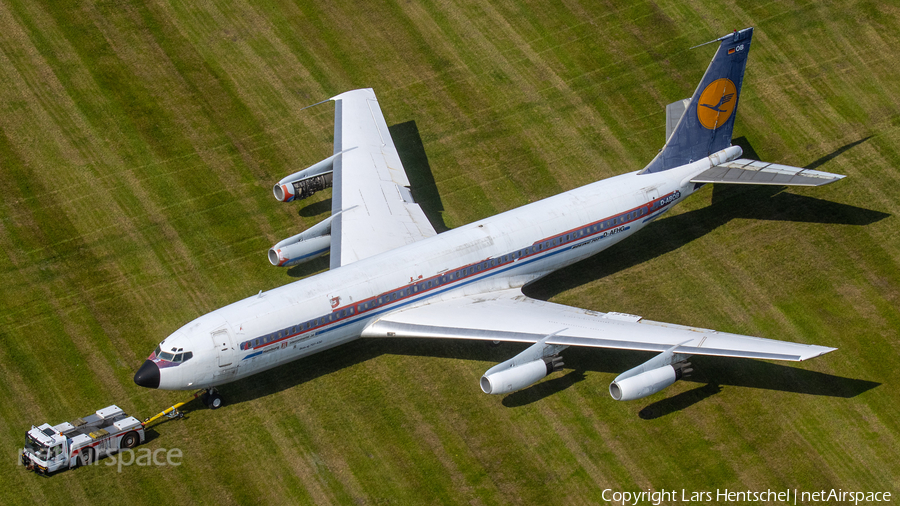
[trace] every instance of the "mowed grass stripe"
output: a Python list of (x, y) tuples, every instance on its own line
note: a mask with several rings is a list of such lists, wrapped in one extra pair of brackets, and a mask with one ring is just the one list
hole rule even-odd
[[(86, 215), (89, 216), (93, 214), (101, 214), (106, 217), (110, 217), (114, 218), (120, 215), (121, 213), (120, 209), (113, 208), (111, 211), (96, 213), (96, 210), (92, 210), (88, 213), (84, 213), (78, 212), (73, 216), (82, 216)], [(66, 244), (64, 243), (59, 245), (61, 249), (71, 248), (73, 244)], [(58, 166), (65, 166), (67, 161), (61, 160)], [(95, 205), (97, 204), (96, 200), (89, 203)], [(64, 136), (58, 136), (55, 138), (64, 138)], [(54, 180), (60, 180), (60, 178), (51, 178)], [(91, 227), (85, 227), (88, 228), (93, 228)]]
[[(114, 400), (143, 417), (186, 395), (142, 390), (131, 384), (130, 373), (160, 338), (200, 313), (292, 278), (267, 266), (264, 248), (328, 213), (303, 211), (319, 201), (281, 207), (270, 197), (271, 182), (330, 154), (332, 108), (296, 109), (353, 87), (374, 86), (390, 125), (415, 120), (449, 225), (457, 226), (601, 177), (641, 168), (662, 144), (664, 104), (691, 94), (711, 52), (684, 48), (741, 26), (758, 26), (737, 127), (764, 160), (803, 165), (837, 153), (820, 168), (852, 175), (831, 188), (786, 191), (812, 200), (757, 196), (718, 205), (704, 192), (630, 242), (541, 283), (553, 300), (601, 310), (618, 309), (656, 319), (841, 347), (840, 351), (815, 361), (778, 368), (762, 363), (697, 358), (699, 379), (724, 382), (721, 392), (707, 395), (703, 381), (684, 382), (639, 403), (612, 403), (605, 392), (611, 377), (647, 358), (638, 354), (569, 349), (567, 375), (582, 369), (584, 381), (550, 379), (518, 395), (498, 399), (477, 393), (477, 379), (486, 368), (516, 353), (429, 343), (416, 347), (359, 343), (231, 385), (223, 411), (194, 410), (186, 420), (165, 423), (148, 447), (182, 446), (187, 456), (180, 468), (128, 469), (111, 484), (104, 467), (61, 474), (34, 487), (30, 476), (13, 467), (0, 481), (21, 502), (146, 502), (177, 490), (194, 502), (374, 502), (387, 498), (410, 502), (536, 502), (561, 493), (568, 502), (595, 503), (602, 488), (883, 487), (896, 475), (896, 402), (888, 386), (898, 378), (890, 356), (896, 351), (897, 235), (892, 216), (866, 224), (857, 211), (821, 204), (828, 201), (895, 215), (896, 73), (876, 50), (895, 41), (896, 9), (879, 5), (771, 4), (734, 9), (713, 20), (695, 14), (720, 9), (706, 2), (593, 5), (370, 5), (363, 14), (348, 4), (235, 4), (130, 4), (119, 7), (12, 3), (8, 10), (27, 38), (5, 48), (1, 71), (19, 83), (19, 94), (57, 140), (25, 144), (32, 132), (14, 111), (0, 110), (0, 124), (13, 139), (0, 162), (7, 186), (26, 196), (0, 206), (4, 247), (3, 317), (17, 343), (0, 351), (5, 379), (28, 378), (5, 391), (17, 398), (0, 401), (5, 420), (61, 421)], [(55, 373), (53, 357), (61, 352), (85, 358), (96, 372), (80, 372), (71, 363)], [(49, 163), (73, 188), (62, 191), (32, 166)], [(841, 377), (882, 383), (860, 393)], [(50, 192), (59, 202), (47, 208), (33, 190)], [(22, 427), (9, 425), (4, 433), (18, 446)], [(858, 18), (874, 27), (847, 38)], [(99, 63), (85, 48), (109, 47)], [(54, 335), (40, 342), (23, 340), (41, 331)], [(802, 219), (824, 211), (826, 224)], [(54, 75), (60, 84), (41, 84), (40, 75)], [(127, 86), (121, 94), (112, 89), (113, 76)], [(646, 408), (660, 416), (645, 420), (638, 415)], [(71, 29), (69, 14), (85, 12)], [(146, 125), (129, 115), (144, 110)]]

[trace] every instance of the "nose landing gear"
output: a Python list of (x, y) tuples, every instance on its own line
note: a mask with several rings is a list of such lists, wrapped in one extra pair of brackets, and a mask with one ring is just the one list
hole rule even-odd
[(202, 402), (210, 409), (217, 409), (223, 405), (223, 400), (222, 396), (218, 394), (214, 388), (208, 388), (207, 390), (201, 397)]

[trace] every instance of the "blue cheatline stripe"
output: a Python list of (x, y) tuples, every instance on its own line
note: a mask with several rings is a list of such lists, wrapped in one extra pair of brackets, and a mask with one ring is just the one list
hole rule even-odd
[(668, 210), (669, 210), (669, 207), (665, 207), (667, 208), (664, 208), (658, 212), (649, 216), (645, 219), (641, 223), (646, 223), (650, 221), (654, 220), (660, 216)]
[[(565, 244), (557, 246), (552, 250), (527, 260), (517, 260), (510, 265), (479, 276), (463, 280), (443, 288), (434, 288), (436, 291), (418, 296), (412, 296), (397, 304), (389, 307), (364, 313), (359, 313), (354, 316), (350, 316), (332, 326), (326, 325), (315, 331), (304, 339), (308, 339), (312, 337), (336, 330), (349, 325), (355, 324), (363, 320), (368, 319), (391, 312), (427, 298), (430, 298), (487, 278), (502, 273), (539, 261), (589, 243), (595, 240), (602, 240), (618, 234), (597, 238), (589, 236), (585, 240), (575, 244)], [(299, 334), (285, 337), (259, 346), (263, 348), (303, 334)], [(258, 351), (241, 358), (246, 360), (262, 354), (264, 351)], [(627, 232), (631, 227), (626, 225), (622, 233)], [(329, 315), (324, 315), (313, 319), (325, 318)], [(594, 234), (602, 234), (602, 230)]]

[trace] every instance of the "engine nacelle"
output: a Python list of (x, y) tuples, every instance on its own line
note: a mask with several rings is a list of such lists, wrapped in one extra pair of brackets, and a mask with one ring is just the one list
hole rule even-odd
[(685, 361), (653, 369), (624, 379), (617, 379), (610, 384), (609, 391), (613, 399), (622, 401), (635, 400), (654, 394), (669, 386), (686, 374), (691, 372), (690, 364)]
[(344, 212), (340, 211), (319, 223), (296, 235), (283, 240), (274, 245), (268, 252), (269, 261), (275, 266), (289, 266), (308, 261), (330, 252), (331, 236), (331, 225), (334, 217)]
[(540, 359), (497, 372), (486, 374), (480, 380), (481, 389), (488, 394), (503, 394), (524, 388), (542, 379), (551, 373), (561, 369), (563, 365), (562, 358), (558, 356), (553, 356)]
[(273, 193), (276, 199), (283, 202), (304, 199), (321, 190), (333, 186), (333, 170), (334, 160), (342, 153), (338, 153), (319, 162), (308, 168), (293, 174), (284, 178), (273, 187)]
[(333, 175), (331, 171), (325, 174), (283, 184), (274, 185), (273, 193), (278, 201), (287, 202), (304, 199), (321, 190), (332, 187), (333, 183)]
[(280, 246), (277, 245), (269, 249), (268, 255), (269, 261), (275, 266), (288, 267), (314, 259), (324, 255), (330, 251), (331, 235), (323, 235)]

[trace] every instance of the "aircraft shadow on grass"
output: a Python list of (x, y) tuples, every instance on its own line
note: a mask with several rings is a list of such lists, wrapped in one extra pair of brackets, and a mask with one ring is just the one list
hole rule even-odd
[[(785, 192), (782, 186), (716, 185), (713, 189), (712, 204), (704, 208), (661, 219), (649, 225), (641, 237), (652, 237), (653, 241), (625, 241), (590, 258), (558, 271), (524, 287), (523, 291), (530, 297), (546, 300), (559, 293), (648, 261), (679, 248), (738, 218), (868, 226), (891, 215), (886, 213)], [(232, 383), (226, 393), (229, 403), (241, 402), (268, 395), (383, 355), (403, 355), (468, 360), (489, 361), (484, 370), (517, 354), (525, 345), (509, 343), (494, 347), (480, 341), (393, 339), (359, 340)], [(854, 397), (879, 385), (875, 382), (837, 376), (773, 363), (717, 357), (692, 357), (696, 373), (686, 381), (700, 382), (704, 385), (649, 404), (638, 413), (641, 418), (652, 419), (682, 410), (720, 392), (724, 386), (737, 386), (833, 397)], [(505, 396), (502, 402), (506, 407), (518, 407), (538, 401), (584, 380), (586, 371), (618, 374), (646, 360), (646, 353), (571, 347), (565, 354), (566, 368), (574, 370)], [(411, 183), (416, 199), (438, 233), (447, 230), (442, 218), (443, 207), (415, 121), (408, 121), (389, 128)], [(290, 268), (287, 273), (293, 277), (302, 277), (328, 269), (328, 257)], [(812, 170), (866, 141), (867, 137), (841, 147), (805, 167)], [(310, 205), (308, 211), (300, 210), (300, 216), (314, 216), (330, 209), (331, 201), (327, 199)], [(742, 147), (745, 158), (760, 159), (746, 138), (735, 138), (733, 143)], [(473, 394), (483, 395), (476, 382), (472, 387)], [(605, 390), (597, 395), (609, 395)]]

